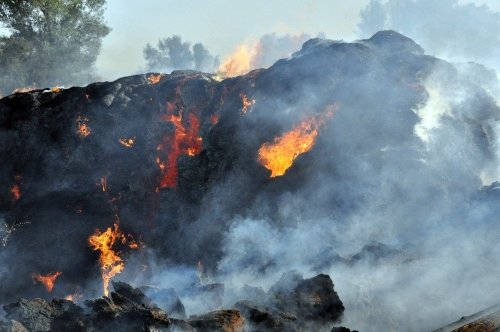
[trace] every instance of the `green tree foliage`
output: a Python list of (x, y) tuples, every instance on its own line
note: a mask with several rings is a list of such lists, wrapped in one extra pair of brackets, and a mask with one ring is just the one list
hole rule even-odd
[(0, 24), (5, 32), (0, 38), (0, 94), (7, 94), (16, 88), (25, 86), (48, 87), (58, 85), (70, 85), (86, 83), (94, 79), (94, 64), (101, 48), (102, 40), (110, 31), (103, 18), (105, 0), (0, 0)]
[(190, 42), (183, 42), (180, 36), (175, 35), (171, 37), (160, 39), (156, 47), (147, 44), (143, 51), (145, 59), (147, 63), (147, 69), (151, 71), (165, 71), (175, 69), (192, 69), (210, 72), (214, 70), (218, 65), (218, 57), (214, 58), (210, 53), (201, 43), (197, 43), (192, 46)]

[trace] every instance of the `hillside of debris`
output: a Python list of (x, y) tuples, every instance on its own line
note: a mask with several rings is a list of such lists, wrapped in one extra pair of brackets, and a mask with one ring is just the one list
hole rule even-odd
[[(454, 65), (425, 53), (417, 43), (395, 31), (380, 31), (368, 39), (351, 42), (310, 39), (299, 51), (269, 67), (231, 78), (193, 71), (142, 74), (80, 87), (58, 87), (15, 93), (0, 100), (0, 303), (6, 304), (7, 318), (27, 329), (50, 329), (53, 324), (72, 324), (108, 330), (131, 319), (130, 326), (168, 327), (176, 325), (200, 329), (214, 325), (253, 323), (307, 330), (306, 321), (327, 321), (328, 329), (339, 323), (334, 308), (328, 314), (315, 304), (316, 295), (283, 292), (276, 301), (257, 289), (270, 289), (285, 271), (296, 270), (309, 276), (327, 273), (336, 277), (336, 287), (346, 308), (346, 325), (359, 330), (430, 330), (453, 320), (470, 307), (474, 312), (495, 302), (500, 293), (482, 291), (491, 288), (500, 253), (498, 243), (498, 176), (500, 112), (495, 96), (496, 76), (479, 64)], [(175, 289), (182, 299), (174, 311), (161, 305), (151, 293), (155, 289)], [(201, 293), (210, 294), (210, 301), (183, 298), (197, 284), (200, 274), (211, 288)], [(116, 280), (152, 288), (135, 290), (117, 285)], [(255, 285), (253, 299), (241, 294), (246, 284)], [(129, 299), (122, 292), (131, 292), (152, 300)], [(196, 313), (197, 317), (183, 317), (182, 305), (189, 314)], [(333, 296), (332, 292), (327, 288), (317, 296)], [(59, 299), (69, 298), (78, 298), (77, 305)], [(267, 301), (254, 302), (261, 296)]]
[[(230, 309), (222, 309), (186, 317), (182, 303), (173, 289), (152, 289), (148, 287), (135, 288), (123, 282), (113, 282), (113, 290), (109, 296), (85, 301), (84, 307), (76, 304), (72, 300), (56, 299), (49, 301), (41, 299), (21, 299), (4, 307), (8, 321), (0, 322), (0, 331), (10, 332), (33, 331), (184, 331), (236, 332), (241, 331), (342, 331), (349, 332), (347, 328), (331, 327), (342, 318), (344, 307), (333, 287), (332, 281), (328, 275), (319, 275), (310, 279), (304, 279), (295, 273), (289, 273), (259, 298), (239, 301)], [(215, 294), (201, 294), (207, 302)], [(145, 294), (149, 294), (155, 298), (155, 303)]]

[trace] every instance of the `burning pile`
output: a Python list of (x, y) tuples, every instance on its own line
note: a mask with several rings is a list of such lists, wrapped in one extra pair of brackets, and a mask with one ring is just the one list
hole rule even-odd
[[(216, 75), (187, 71), (129, 76), (118, 80), (69, 89), (37, 90), (0, 99), (0, 178), (4, 188), (0, 193), (0, 252), (2, 280), (0, 303), (10, 303), (21, 297), (87, 299), (107, 295), (89, 302), (88, 315), (79, 316), (80, 308), (59, 299), (54, 302), (23, 300), (8, 308), (9, 317), (30, 325), (21, 308), (37, 308), (46, 313), (45, 330), (69, 317), (89, 325), (116, 330), (116, 325), (130, 319), (140, 326), (169, 327), (181, 318), (190, 328), (229, 324), (237, 329), (251, 321), (254, 330), (312, 330), (318, 324), (330, 330), (343, 311), (328, 277), (320, 276), (311, 281), (287, 273), (278, 287), (269, 283), (290, 269), (308, 271), (311, 275), (328, 272), (336, 277), (353, 313), (348, 324), (362, 324), (356, 319), (373, 308), (369, 321), (381, 331), (390, 318), (377, 302), (381, 297), (365, 295), (362, 272), (380, 266), (393, 274), (420, 275), (410, 268), (422, 253), (409, 253), (369, 243), (412, 239), (414, 234), (441, 233), (434, 220), (458, 220), (478, 227), (477, 216), (497, 216), (498, 187), (481, 187), (477, 174), (485, 174), (484, 164), (497, 160), (494, 129), (499, 110), (478, 83), (462, 89), (472, 94), (466, 109), (431, 130), (452, 129), (441, 136), (459, 141), (460, 147), (421, 140), (414, 128), (425, 129), (426, 103), (437, 94), (426, 92), (422, 79), (440, 64), (409, 39), (393, 32), (382, 32), (369, 39), (352, 43), (313, 39), (305, 43), (300, 51), (270, 67), (221, 81)], [(222, 69), (229, 77), (248, 69), (248, 53), (241, 51), (242, 64), (227, 62)], [(136, 289), (109, 287), (118, 279), (149, 285)], [(450, 82), (464, 82), (449, 64), (441, 65)], [(168, 299), (171, 306), (163, 312), (151, 304)], [(383, 294), (389, 287), (377, 279), (374, 294)], [(468, 215), (469, 206), (479, 206), (480, 213)], [(423, 315), (409, 316), (420, 324)], [(441, 214), (437, 206), (450, 207)], [(432, 291), (432, 287), (420, 286), (415, 288)], [(454, 111), (466, 106), (453, 104)], [(440, 103), (432, 99), (429, 108)], [(360, 253), (342, 257), (341, 253)]]

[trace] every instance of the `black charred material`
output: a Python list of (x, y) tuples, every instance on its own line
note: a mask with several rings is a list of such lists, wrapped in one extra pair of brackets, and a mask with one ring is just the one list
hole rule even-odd
[(169, 317), (172, 317), (182, 319), (186, 318), (185, 308), (179, 297), (174, 289), (172, 288), (167, 289), (149, 286), (143, 286), (139, 288), (160, 308), (165, 311), (169, 313)]
[[(226, 332), (259, 331), (267, 332), (290, 331), (307, 331), (320, 327), (324, 329), (340, 319), (342, 304), (335, 293), (331, 279), (323, 274), (310, 279), (293, 278), (297, 281), (288, 291), (282, 287), (286, 279), (296, 274), (288, 273), (275, 285), (267, 296), (259, 299), (269, 304), (256, 304), (247, 300), (238, 301), (232, 309), (222, 309), (191, 316), (187, 319), (178, 319), (171, 317), (170, 312), (163, 310), (143, 293), (152, 287), (135, 288), (123, 282), (113, 282), (113, 290), (109, 296), (87, 301), (85, 309), (67, 300), (53, 300), (49, 302), (42, 299), (22, 299), (4, 307), (9, 322), (0, 322), (0, 332), (53, 331), (170, 331)], [(170, 290), (155, 289), (154, 294), (159, 299), (173, 300), (175, 293)], [(175, 296), (177, 302), (173, 309), (184, 308), (179, 298)]]

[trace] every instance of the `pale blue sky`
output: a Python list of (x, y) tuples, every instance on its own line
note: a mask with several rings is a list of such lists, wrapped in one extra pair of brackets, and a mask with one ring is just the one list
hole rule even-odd
[[(299, 34), (303, 32), (313, 35), (323, 32), (327, 38), (351, 40), (356, 39), (356, 26), (359, 20), (359, 12), (370, 0), (255, 0), (249, 1), (227, 0), (146, 0), (142, 1), (130, 0), (108, 0), (106, 15), (107, 23), (113, 30), (104, 41), (101, 55), (97, 63), (98, 71), (104, 79), (111, 79), (138, 72), (143, 64), (142, 50), (147, 42), (154, 44), (161, 38), (177, 34), (192, 42), (202, 42), (213, 54), (228, 55), (238, 44), (256, 39), (263, 34), (275, 32), (279, 34)], [(490, 8), (500, 11), (500, 0), (461, 0), (461, 2), (474, 2), (478, 4), (487, 4)]]

